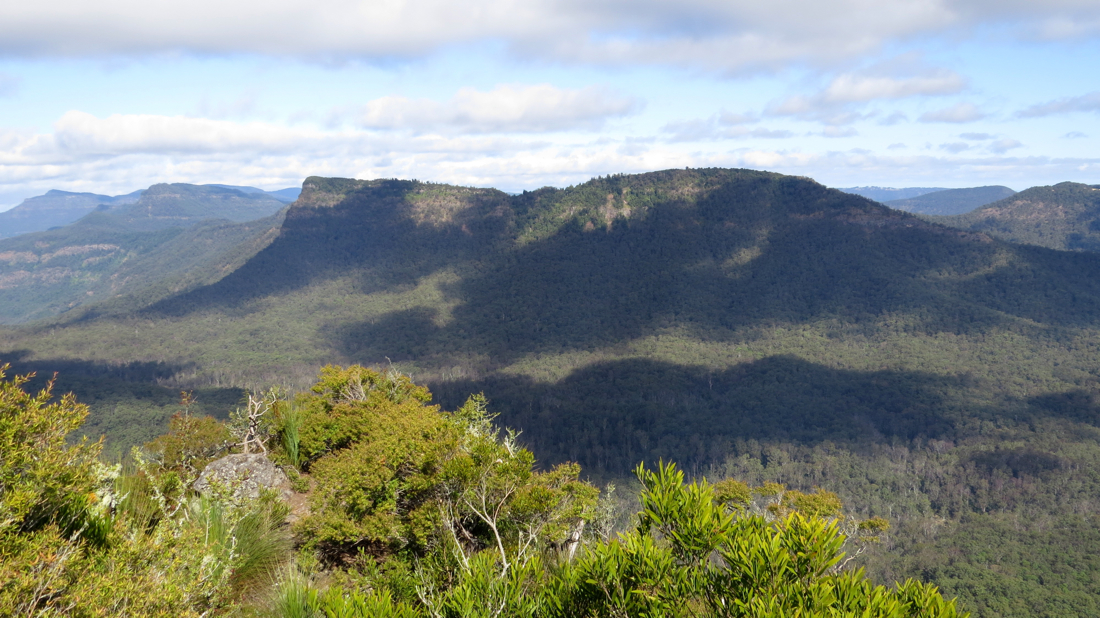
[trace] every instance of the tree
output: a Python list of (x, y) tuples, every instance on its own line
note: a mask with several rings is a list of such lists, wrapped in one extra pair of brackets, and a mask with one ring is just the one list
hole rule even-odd
[(637, 526), (617, 539), (591, 547), (577, 563), (566, 565), (548, 598), (552, 599), (554, 617), (702, 616), (729, 617), (840, 616), (950, 618), (958, 616), (954, 601), (945, 601), (935, 587), (910, 580), (891, 589), (871, 584), (860, 570), (844, 570), (842, 547), (846, 539), (839, 529), (840, 521), (791, 509), (770, 519), (763, 514), (731, 513), (716, 499), (713, 488), (705, 481), (684, 485), (683, 473), (670, 464), (660, 464), (655, 472), (639, 466), (635, 471), (643, 486)]

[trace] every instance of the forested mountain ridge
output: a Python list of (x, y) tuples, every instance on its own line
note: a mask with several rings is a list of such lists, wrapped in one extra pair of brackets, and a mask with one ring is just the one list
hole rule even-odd
[(180, 183), (170, 184), (162, 183), (149, 186), (136, 202), (122, 205), (103, 205), (90, 215), (94, 219), (105, 217), (113, 224), (135, 231), (156, 231), (172, 227), (186, 227), (209, 219), (224, 219), (236, 222), (248, 221), (272, 215), (284, 206), (284, 202), (263, 192), (247, 192), (215, 185), (195, 185)]
[[(139, 310), (92, 304), (51, 320), (0, 331), (0, 349), (19, 352), (17, 365), (43, 370), (61, 361), (110, 374), (110, 367), (153, 367), (160, 383), (179, 387), (284, 385), (300, 389), (324, 362), (393, 364), (424, 382), (449, 409), (471, 392), (484, 391), (492, 406), (548, 464), (573, 459), (595, 474), (619, 476), (639, 461), (675, 460), (697, 475), (721, 471), (805, 488), (834, 486), (863, 516), (884, 515), (898, 526), (891, 548), (874, 567), (890, 579), (932, 571), (981, 616), (1090, 614), (1100, 603), (1090, 582), (1100, 577), (1089, 521), (1097, 514), (1091, 498), (1100, 488), (1100, 383), (1095, 379), (1100, 345), (1100, 256), (1004, 243), (984, 233), (947, 228), (802, 178), (753, 171), (709, 169), (598, 178), (578, 186), (519, 194), (410, 181), (309, 178), (275, 237), (219, 280), (155, 299)], [(996, 529), (1005, 551), (991, 558), (968, 542)], [(1012, 558), (1022, 546), (1058, 546), (1043, 563)], [(117, 432), (111, 409), (92, 408), (95, 426)], [(1068, 583), (1050, 574), (1073, 568), (1084, 575)], [(1084, 543), (1065, 543), (1064, 530), (1077, 530)], [(1027, 589), (1023, 600), (1008, 591)]]
[(986, 233), (1008, 241), (1071, 251), (1100, 251), (1100, 187), (1064, 181), (1054, 186), (1034, 187), (964, 214), (954, 216), (928, 217), (930, 221), (957, 228)]

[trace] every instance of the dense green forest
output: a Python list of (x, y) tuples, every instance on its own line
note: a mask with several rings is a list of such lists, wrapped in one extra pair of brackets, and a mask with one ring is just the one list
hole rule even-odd
[[(305, 390), (325, 363), (390, 365), (428, 385), (444, 409), (459, 409), (470, 393), (484, 393), (502, 424), (521, 430), (519, 441), (540, 456), (540, 470), (575, 460), (593, 482), (627, 479), (638, 462), (675, 461), (690, 477), (739, 478), (756, 486), (775, 481), (804, 492), (820, 486), (836, 492), (858, 518), (888, 518), (892, 530), (863, 558), (873, 581), (934, 580), (977, 616), (1092, 616), (1100, 602), (1093, 525), (1099, 453), (1097, 355), (1100, 339), (1100, 256), (1002, 242), (985, 233), (947, 228), (801, 178), (743, 170), (673, 170), (648, 174), (599, 178), (578, 186), (519, 194), (408, 181), (309, 178), (274, 239), (250, 252), (230, 271), (191, 270), (198, 285), (80, 306), (61, 316), (0, 331), (0, 359), (44, 377), (63, 367), (58, 386), (93, 402), (88, 425), (108, 435), (107, 449), (117, 454), (165, 430), (173, 399), (185, 388), (212, 411), (245, 389), (279, 385), (289, 391)], [(133, 421), (148, 408), (148, 430)]]
[[(228, 424), (195, 415), (186, 393), (167, 433), (134, 450), (123, 468), (97, 460), (100, 443), (65, 444), (65, 435), (78, 427), (88, 409), (68, 394), (52, 404), (50, 388), (35, 394), (24, 391), (24, 376), (0, 382), (0, 610), (4, 615), (177, 617), (234, 616), (385, 618), (449, 617), (595, 618), (616, 616), (769, 618), (856, 615), (872, 618), (965, 618), (931, 585), (910, 579), (887, 588), (870, 582), (855, 560), (889, 528), (885, 519), (853, 519), (831, 491), (800, 492), (772, 483), (755, 488), (734, 479), (688, 483), (672, 463), (637, 467), (638, 509), (619, 532), (612, 486), (604, 492), (579, 479), (580, 467), (571, 463), (536, 471), (534, 455), (496, 425), (483, 397), (476, 394), (450, 413), (430, 404), (432, 394), (397, 372), (327, 366), (311, 390), (289, 401), (274, 391), (253, 394)], [(264, 467), (275, 470), (272, 457), (290, 476), (249, 493), (248, 485)], [(223, 462), (249, 466), (244, 474), (208, 475)], [(242, 452), (206, 463), (238, 447)]]

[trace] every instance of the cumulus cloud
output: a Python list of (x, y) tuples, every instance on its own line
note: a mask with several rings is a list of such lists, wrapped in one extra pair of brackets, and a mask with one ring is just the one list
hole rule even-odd
[(957, 93), (965, 87), (966, 81), (956, 73), (941, 69), (930, 74), (903, 78), (887, 76), (863, 75), (848, 73), (837, 76), (820, 95), (823, 102), (830, 103), (865, 102), (878, 99), (897, 99), (915, 96), (940, 95)]
[(919, 118), (919, 122), (930, 123), (964, 123), (973, 122), (985, 118), (988, 114), (981, 111), (973, 104), (963, 102), (950, 107), (922, 114)]
[(956, 154), (960, 152), (964, 151), (970, 148), (970, 145), (964, 142), (954, 142), (950, 143), (945, 143), (940, 145), (940, 149)]
[(959, 134), (959, 137), (965, 139), (975, 141), (981, 141), (993, 139), (995, 136), (988, 133), (981, 133), (970, 132), (966, 133)]
[[(650, 138), (603, 138), (578, 142), (575, 136), (540, 134), (531, 139), (482, 134), (444, 135), (411, 135), (385, 130), (302, 128), (198, 118), (140, 115), (96, 116), (74, 110), (59, 118), (51, 132), (0, 131), (0, 195), (35, 195), (52, 188), (119, 195), (161, 181), (239, 184), (276, 188), (294, 185), (310, 175), (368, 178), (387, 177), (415, 178), (475, 186), (494, 186), (509, 190), (575, 184), (601, 174), (692, 167), (750, 167), (813, 177), (838, 187), (865, 184), (867, 178), (903, 186), (935, 182), (1003, 184), (1013, 177), (1048, 183), (1100, 173), (1100, 159), (1004, 156), (990, 150), (989, 144), (955, 154), (933, 150), (921, 157), (901, 144), (892, 144), (888, 155), (859, 150), (819, 152), (801, 150), (797, 147), (768, 149), (756, 144), (732, 151), (724, 143), (708, 150), (697, 145), (668, 143), (652, 149)], [(992, 147), (1006, 152), (1021, 147), (1006, 138)], [(734, 124), (736, 115), (723, 128), (753, 130), (752, 125)]]
[(1034, 105), (1017, 112), (1016, 116), (1024, 118), (1029, 117), (1039, 117), (1077, 112), (1095, 112), (1100, 113), (1100, 90), (1079, 96), (1063, 98), (1040, 104)]
[[(1025, 36), (1061, 39), (1088, 36), (1100, 30), (1100, 7), (1092, 0), (1051, 0), (1047, 2), (968, 0), (878, 0), (777, 0), (765, 3), (754, 0), (594, 0), (586, 3), (573, 0), (474, 0), (458, 3), (447, 0), (329, 0), (320, 3), (301, 0), (165, 0), (157, 3), (144, 0), (44, 0), (40, 2), (8, 2), (0, 5), (0, 54), (26, 56), (145, 55), (167, 53), (230, 54), (263, 54), (322, 59), (385, 59), (422, 56), (451, 46), (502, 41), (514, 54), (585, 63), (612, 64), (674, 64), (721, 71), (735, 71), (782, 68), (793, 63), (826, 64), (840, 62), (884, 47), (891, 42), (923, 36), (969, 35), (974, 24), (1003, 25)], [(851, 84), (887, 92), (908, 87), (943, 87), (881, 83)]]
[(306, 128), (178, 116), (136, 115), (95, 116), (81, 111), (69, 111), (55, 122), (51, 133), (0, 131), (0, 193), (36, 194), (52, 188), (119, 194), (164, 181), (241, 184), (278, 188), (300, 183), (304, 176), (402, 177), (506, 188), (529, 188), (553, 184), (571, 184), (599, 174), (679, 167), (692, 163), (676, 152), (654, 152), (646, 148), (646, 138), (579, 145), (563, 138), (556, 142), (510, 136), (475, 134), (447, 135), (443, 134), (413, 135), (375, 130)]
[(476, 133), (516, 132), (533, 133), (582, 129), (598, 129), (607, 119), (628, 115), (642, 106), (636, 99), (617, 95), (607, 89), (595, 86), (577, 90), (560, 89), (548, 84), (531, 86), (501, 85), (487, 92), (465, 87), (447, 102), (390, 96), (371, 101), (362, 108), (356, 121), (360, 127), (376, 129), (403, 129), (415, 131), (427, 131), (445, 129)]
[[(769, 104), (764, 113), (775, 116), (791, 116), (835, 126), (847, 124), (870, 117), (874, 113), (859, 113), (858, 109), (878, 100), (894, 100), (922, 96), (937, 96), (957, 93), (966, 87), (966, 81), (961, 75), (943, 68), (930, 68), (925, 66), (920, 56), (912, 53), (892, 58), (857, 71), (841, 73), (835, 76), (818, 92), (808, 95), (796, 95)], [(895, 124), (907, 118), (903, 113), (894, 112), (879, 122), (884, 125)]]

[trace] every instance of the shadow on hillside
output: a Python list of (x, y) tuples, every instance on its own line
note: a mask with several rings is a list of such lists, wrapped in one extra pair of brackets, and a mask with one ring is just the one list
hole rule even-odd
[[(93, 361), (65, 359), (28, 359), (29, 353), (24, 350), (0, 352), (0, 365), (11, 363), (5, 380), (18, 375), (36, 374), (23, 388), (29, 392), (39, 392), (56, 376), (53, 392), (55, 399), (66, 393), (73, 392), (78, 402), (89, 405), (89, 414), (83, 425), (74, 434), (88, 436), (93, 439), (105, 438), (105, 453), (109, 459), (120, 457), (132, 446), (146, 442), (166, 431), (170, 416), (181, 409), (179, 389), (159, 386), (157, 382), (194, 368), (189, 366), (176, 366), (163, 363), (135, 362), (120, 364), (97, 363)], [(194, 398), (190, 413), (194, 415), (210, 415), (224, 420), (241, 401), (244, 391), (236, 388), (199, 388), (191, 391)]]
[(395, 180), (352, 193), (338, 208), (290, 210), (281, 236), (238, 270), (213, 285), (157, 303), (145, 311), (146, 316), (177, 315), (214, 308), (248, 312), (250, 300), (301, 289), (328, 277), (350, 277), (357, 294), (408, 287), (442, 268), (457, 271), (461, 280), (444, 290), (457, 304), (447, 325), (437, 327), (433, 307), (415, 307), (350, 324), (325, 325), (323, 335), (343, 356), (368, 362), (461, 354), (487, 355), (501, 366), (532, 353), (597, 349), (677, 328), (702, 341), (740, 341), (749, 327), (834, 320), (845, 326), (872, 325), (885, 314), (898, 313), (914, 317), (919, 331), (977, 335), (998, 328), (1025, 328), (1021, 320), (1047, 326), (1094, 326), (1100, 319), (1100, 256), (1047, 251), (988, 242), (945, 228), (931, 227), (911, 217), (807, 181), (750, 174), (732, 174), (695, 203), (671, 198), (651, 209), (644, 218), (618, 219), (607, 229), (569, 220), (547, 238), (516, 247), (510, 239), (530, 197), (486, 197), (461, 224), (416, 225), (404, 197), (416, 184)]
[(556, 383), (538, 382), (523, 376), (494, 376), (479, 380), (448, 381), (430, 386), (444, 409), (456, 409), (470, 393), (485, 392), (500, 424), (522, 430), (522, 439), (546, 464), (569, 460), (610, 473), (627, 473), (638, 461), (674, 460), (689, 469), (700, 469), (727, 456), (739, 440), (774, 440), (813, 444), (828, 441), (853, 445), (919, 438), (953, 438), (957, 430), (955, 418), (982, 413), (967, 405), (966, 378), (897, 371), (864, 372), (834, 369), (788, 356), (773, 356), (721, 371), (649, 360), (635, 359), (598, 363), (578, 370)]
[[(348, 357), (373, 363), (385, 357), (412, 361), (429, 352), (439, 355), (487, 354), (501, 367), (530, 354), (598, 349), (673, 329), (704, 341), (742, 342), (753, 327), (830, 320), (857, 331), (874, 326), (884, 313), (911, 316), (910, 333), (984, 334), (998, 328), (1029, 330), (1033, 323), (1050, 326), (1094, 326), (1100, 319), (1100, 257), (1020, 248), (1020, 259), (995, 267), (996, 252), (1016, 249), (971, 242), (923, 230), (881, 230), (871, 233), (851, 225), (831, 221), (775, 223), (761, 245), (751, 244), (743, 236), (758, 235), (764, 224), (744, 235), (700, 243), (705, 231), (658, 221), (604, 233), (565, 229), (548, 240), (516, 250), (503, 262), (467, 275), (447, 292), (460, 301), (446, 326), (435, 325), (433, 308), (416, 307), (363, 322), (335, 326), (326, 332), (331, 345)], [(728, 265), (730, 254), (759, 253), (741, 266)]]

